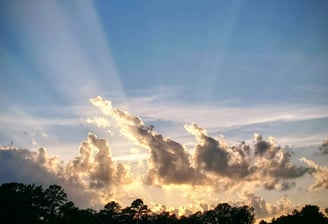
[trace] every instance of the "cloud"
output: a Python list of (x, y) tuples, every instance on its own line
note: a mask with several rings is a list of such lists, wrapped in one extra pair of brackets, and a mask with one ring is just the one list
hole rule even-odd
[(160, 134), (153, 130), (153, 127), (145, 125), (142, 119), (138, 116), (133, 115), (126, 111), (113, 107), (111, 102), (104, 100), (99, 96), (89, 101), (115, 122), (123, 136), (135, 143), (149, 149), (150, 153), (148, 164), (148, 170), (144, 180), (148, 184), (194, 184), (198, 185), (207, 184), (211, 184), (214, 188), (223, 190), (233, 186), (239, 186), (246, 182), (252, 182), (256, 185), (264, 187), (270, 190), (276, 190), (285, 191), (294, 186), (295, 186), (293, 179), (303, 176), (308, 171), (308, 167), (302, 167), (294, 165), (291, 161), (292, 154), (288, 147), (284, 148), (280, 147), (271, 136), (268, 141), (258, 134), (254, 134), (254, 146), (247, 144), (243, 141), (237, 145), (228, 144), (225, 140), (219, 140), (208, 135), (205, 129), (194, 123), (184, 126), (187, 131), (194, 136), (198, 142), (191, 155), (184, 145)]
[[(180, 98), (186, 93), (182, 91), (175, 93), (173, 97), (167, 98), (167, 93), (178, 90), (166, 89), (162, 95), (160, 90), (155, 90), (150, 93), (145, 93), (152, 96), (147, 98), (143, 97), (134, 97), (127, 99), (123, 99), (122, 102), (117, 102), (118, 108), (129, 108), (129, 110), (136, 114), (140, 114), (152, 120), (158, 120), (173, 121), (179, 123), (188, 123), (192, 122), (204, 125), (208, 128), (229, 127), (251, 124), (268, 123), (275, 121), (299, 121), (311, 119), (326, 118), (328, 117), (328, 106), (324, 105), (313, 107), (306, 105), (280, 105), (248, 107), (231, 107), (224, 103), (217, 105), (205, 105), (185, 104), (175, 101)], [(220, 117), (225, 119), (216, 119)]]
[[(95, 106), (101, 110), (105, 116), (102, 120), (97, 117), (90, 120), (96, 125), (100, 125), (95, 120), (105, 121), (111, 124), (109, 128), (117, 128), (120, 134), (136, 145), (130, 145), (149, 151), (147, 160), (140, 161), (144, 166), (140, 166), (135, 162), (127, 161), (121, 162), (113, 161), (109, 143), (106, 139), (98, 138), (95, 134), (89, 133), (86, 139), (80, 143), (78, 155), (64, 162), (58, 157), (49, 155), (46, 148), (39, 148), (35, 153), (28, 150), (2, 147), (0, 151), (0, 182), (15, 181), (47, 185), (55, 183), (63, 186), (71, 199), (81, 206), (92, 207), (102, 204), (109, 200), (124, 200), (147, 189), (156, 193), (161, 192), (165, 194), (173, 195), (179, 192), (179, 198), (185, 202), (192, 200), (194, 204), (184, 208), (185, 211), (212, 207), (200, 198), (208, 198), (210, 202), (217, 202), (218, 198), (213, 199), (207, 194), (216, 195), (232, 195), (241, 190), (248, 190), (249, 194), (248, 199), (258, 206), (259, 213), (270, 215), (274, 209), (266, 204), (253, 194), (256, 188), (262, 187), (271, 190), (285, 191), (297, 185), (295, 178), (302, 177), (306, 172), (311, 174), (317, 179), (312, 188), (327, 188), (325, 182), (327, 178), (325, 168), (307, 161), (309, 167), (297, 166), (292, 163), (293, 152), (288, 147), (282, 148), (273, 137), (265, 138), (258, 134), (254, 135), (253, 144), (242, 141), (237, 144), (232, 144), (221, 138), (216, 138), (209, 135), (207, 130), (194, 123), (185, 125), (186, 131), (194, 136), (197, 141), (195, 145), (189, 144), (188, 148), (181, 143), (159, 133), (150, 125), (145, 124), (142, 118), (120, 109), (113, 107), (110, 101), (103, 100), (100, 96), (89, 101)], [(183, 192), (196, 191), (193, 197)], [(154, 198), (146, 193), (144, 196), (154, 202)], [(166, 203), (164, 196), (157, 203)], [(173, 205), (178, 208), (180, 204)]]
[[(119, 100), (115, 99), (116, 107), (126, 110), (134, 114), (142, 116), (144, 122), (150, 122), (158, 126), (165, 122), (169, 126), (161, 126), (161, 131), (181, 142), (190, 137), (183, 134), (182, 126), (186, 123), (193, 123), (200, 124), (204, 127), (211, 133), (215, 132), (216, 135), (223, 134), (235, 140), (246, 139), (256, 131), (264, 135), (272, 135), (278, 138), (280, 143), (284, 145), (292, 145), (297, 143), (297, 146), (308, 146), (316, 144), (324, 138), (326, 134), (325, 125), (318, 124), (326, 124), (328, 120), (327, 105), (312, 107), (314, 106), (296, 104), (290, 105), (269, 105), (240, 107), (236, 105), (232, 107), (228, 104), (218, 102), (214, 105), (208, 105), (186, 104), (175, 101), (183, 96), (183, 92), (176, 93), (170, 98), (163, 95), (161, 90), (154, 90), (150, 92), (135, 94), (135, 97), (131, 97), (127, 99)], [(152, 96), (147, 98), (139, 95), (145, 94)], [(172, 91), (172, 89), (167, 89), (164, 93)]]
[(86, 119), (86, 122), (90, 124), (95, 124), (100, 128), (106, 128), (110, 126), (110, 124), (109, 120), (103, 117), (93, 117), (95, 118), (90, 118)]
[[(254, 163), (256, 170), (260, 172), (264, 176), (269, 176), (274, 178), (270, 183), (266, 183), (267, 185), (274, 184), (280, 179), (284, 180), (281, 184), (279, 188), (284, 189), (288, 188), (288, 186), (293, 186), (293, 184), (285, 182), (285, 181), (303, 176), (304, 174), (308, 172), (308, 168), (294, 165), (291, 161), (291, 158), (293, 154), (289, 147), (282, 148), (277, 144), (275, 139), (270, 136), (269, 141), (264, 140), (261, 135), (255, 133), (254, 158)], [(270, 187), (267, 188), (270, 189)]]
[(269, 142), (264, 141), (261, 135), (256, 133), (255, 135), (254, 133), (254, 139), (256, 143), (254, 148), (255, 152), (254, 151), (255, 155), (259, 155), (261, 156), (269, 150), (271, 145)]
[[(294, 152), (290, 151), (288, 146), (285, 148), (281, 148), (281, 146), (277, 145), (276, 140), (272, 137), (269, 138), (269, 141), (265, 141), (262, 136), (258, 134), (254, 134), (255, 145), (254, 146), (254, 156), (261, 156), (256, 158), (260, 161), (260, 164), (265, 165), (263, 170), (264, 174), (272, 176), (278, 178), (282, 178), (291, 179), (303, 176), (308, 170), (306, 167), (298, 167), (291, 162), (291, 158)], [(284, 183), (284, 188), (290, 184)]]
[(319, 148), (320, 152), (323, 154), (328, 154), (328, 139), (324, 140), (324, 141)]
[(287, 190), (295, 185), (294, 183), (289, 181), (292, 179), (303, 176), (309, 169), (305, 167), (298, 167), (292, 164), (290, 160), (292, 153), (289, 151), (278, 146), (274, 138), (270, 137), (269, 141), (265, 141), (261, 135), (257, 134), (254, 135), (255, 144), (254, 148), (242, 141), (239, 145), (230, 145), (225, 141), (208, 136), (206, 130), (200, 127), (196, 124), (191, 124), (189, 125), (185, 125), (186, 130), (190, 133), (194, 135), (199, 143), (195, 148), (194, 158), (196, 168), (201, 171), (205, 171), (213, 173), (221, 177), (227, 178), (227, 186), (238, 184), (242, 181), (259, 181), (262, 185), (264, 187), (270, 190)]
[(39, 184), (43, 185), (58, 184), (64, 187), (70, 199), (77, 203), (80, 207), (98, 206), (102, 205), (102, 199), (108, 200), (109, 195), (112, 197), (117, 197), (116, 193), (120, 191), (119, 186), (130, 183), (131, 180), (129, 172), (129, 168), (126, 164), (116, 163), (112, 162), (111, 152), (107, 140), (100, 138), (93, 134), (89, 133), (87, 139), (81, 143), (79, 155), (73, 159), (65, 163), (56, 156), (49, 156), (46, 148), (39, 148), (37, 152), (32, 152), (25, 149), (20, 149), (1, 147), (0, 152), (0, 182), (18, 182)]
[(314, 176), (315, 180), (315, 182), (314, 184), (310, 186), (310, 190), (323, 189), (328, 189), (328, 166), (320, 166), (313, 161), (305, 158), (301, 158), (300, 160), (305, 163), (310, 167), (310, 174)]
[(69, 161), (66, 167), (66, 174), (69, 179), (77, 179), (78, 182), (84, 182), (88, 183), (90, 188), (107, 188), (114, 184), (118, 184), (122, 182), (128, 181), (127, 171), (126, 171), (124, 166), (120, 163), (115, 166), (112, 160), (111, 152), (110, 148), (106, 139), (97, 138), (97, 136), (93, 134), (89, 133), (87, 140), (83, 141), (80, 146), (80, 155), (73, 160)]
[(252, 207), (253, 207), (256, 215), (257, 220), (259, 218), (271, 217), (276, 216), (290, 212), (293, 209), (295, 209), (295, 204), (292, 203), (285, 195), (280, 198), (274, 203), (271, 204), (266, 202), (264, 198), (254, 194), (255, 193), (246, 193), (241, 197), (243, 201), (240, 202), (240, 204), (247, 204)]
[(99, 96), (89, 101), (94, 105), (98, 107), (105, 115), (112, 117), (118, 126), (121, 134), (132, 141), (149, 149), (150, 151), (150, 157), (148, 163), (148, 172), (145, 176), (145, 182), (149, 184), (168, 184), (197, 183), (201, 178), (200, 174), (193, 169), (191, 165), (189, 155), (183, 145), (152, 130), (152, 127), (145, 125), (142, 119), (118, 108), (113, 108), (110, 101), (104, 101)]
[(78, 183), (74, 183), (65, 179), (62, 174), (63, 170), (60, 168), (59, 163), (55, 162), (56, 158), (54, 157), (48, 156), (45, 148), (40, 148), (36, 153), (25, 149), (21, 149), (1, 147), (0, 152), (0, 183), (9, 182), (18, 182), (42, 185), (46, 186), (52, 184), (58, 184), (62, 186), (68, 194), (68, 198), (73, 201), (78, 205), (82, 207), (87, 207), (94, 202), (97, 203), (94, 199), (98, 197), (95, 193), (82, 187)]
[(195, 136), (199, 143), (195, 148), (194, 158), (197, 168), (216, 173), (216, 174), (234, 179), (234, 178), (238, 179), (249, 175), (254, 171), (250, 165), (250, 147), (244, 142), (237, 146), (230, 146), (225, 140), (221, 140), (208, 136), (206, 130), (200, 127), (196, 124), (192, 124), (190, 125), (184, 125), (187, 131)]

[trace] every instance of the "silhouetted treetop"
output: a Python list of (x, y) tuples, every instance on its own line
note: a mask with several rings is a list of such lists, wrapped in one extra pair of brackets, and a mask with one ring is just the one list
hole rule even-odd
[[(295, 223), (300, 224), (307, 224), (311, 223), (316, 224), (328, 224), (328, 218), (323, 215), (320, 211), (319, 207), (315, 205), (306, 205), (300, 210), (302, 211), (299, 211), (295, 209), (292, 213), (292, 214), (283, 215), (277, 218), (273, 218), (271, 224), (291, 224)], [(269, 224), (269, 223), (262, 220), (259, 224)]]
[[(130, 206), (122, 208), (120, 204), (114, 201), (109, 202), (99, 211), (88, 209), (83, 210), (75, 207), (73, 202), (67, 200), (67, 196), (63, 189), (57, 185), (51, 185), (47, 188), (43, 188), (42, 186), (28, 185), (20, 183), (5, 183), (0, 186), (0, 223), (6, 223), (20, 224), (24, 223), (65, 224), (73, 224), (77, 223), (82, 224), (114, 224), (118, 223), (131, 224), (156, 224), (201, 224), (205, 223), (210, 224), (251, 224), (255, 222), (254, 208), (248, 206), (234, 207), (226, 203), (220, 203), (213, 209), (202, 212), (198, 211), (188, 216), (183, 216), (179, 218), (173, 213), (168, 211), (162, 211), (159, 213), (152, 212), (144, 203), (142, 199), (135, 199)], [(304, 224), (302, 223), (328, 224), (327, 218), (320, 211), (318, 206), (312, 205), (305, 205), (301, 211), (294, 210), (292, 214), (288, 214), (272, 219), (272, 224), (289, 223), (293, 223)], [(269, 224), (262, 220), (260, 224)]]

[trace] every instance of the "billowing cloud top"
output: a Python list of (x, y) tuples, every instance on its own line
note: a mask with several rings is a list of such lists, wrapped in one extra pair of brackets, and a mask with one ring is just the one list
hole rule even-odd
[[(14, 181), (47, 185), (55, 183), (63, 186), (72, 200), (82, 207), (99, 206), (110, 200), (123, 200), (139, 193), (141, 188), (153, 190), (158, 187), (177, 193), (186, 188), (190, 190), (182, 196), (195, 201), (200, 206), (189, 207), (197, 209), (210, 206), (201, 202), (201, 198), (193, 195), (204, 195), (204, 189), (213, 193), (224, 192), (238, 192), (248, 204), (255, 207), (257, 214), (262, 215), (274, 214), (284, 207), (280, 204), (275, 206), (267, 204), (263, 199), (253, 193), (258, 186), (270, 190), (285, 191), (296, 185), (294, 180), (308, 173), (314, 177), (315, 181), (308, 190), (328, 189), (328, 170), (326, 166), (320, 166), (305, 157), (300, 160), (308, 166), (296, 166), (291, 159), (293, 154), (289, 147), (282, 148), (273, 137), (266, 139), (259, 134), (254, 134), (253, 144), (249, 144), (242, 140), (238, 145), (230, 144), (223, 139), (211, 137), (205, 129), (194, 123), (184, 125), (185, 130), (196, 138), (196, 145), (192, 148), (188, 148), (184, 145), (155, 131), (153, 126), (147, 126), (141, 118), (121, 109), (113, 107), (111, 102), (104, 100), (99, 96), (89, 101), (102, 111), (105, 117), (95, 117), (86, 121), (92, 123), (101, 128), (116, 126), (121, 134), (131, 142), (149, 150), (148, 160), (141, 164), (114, 161), (112, 155), (108, 140), (98, 137), (92, 133), (88, 134), (86, 140), (82, 141), (79, 148), (79, 154), (74, 158), (66, 162), (61, 161), (59, 157), (49, 155), (46, 148), (41, 148), (35, 152), (24, 149), (17, 149), (10, 147), (1, 147), (0, 154), (0, 182)], [(326, 142), (319, 148), (324, 151)], [(182, 211), (187, 211), (189, 208), (184, 207)]]
[(91, 103), (99, 108), (104, 114), (112, 117), (119, 127), (122, 135), (139, 144), (150, 149), (150, 158), (148, 162), (149, 171), (145, 177), (145, 182), (150, 184), (191, 183), (197, 183), (200, 178), (200, 174), (195, 171), (191, 166), (189, 155), (184, 146), (177, 142), (153, 131), (151, 127), (146, 126), (140, 117), (132, 115), (129, 113), (113, 107), (110, 101), (103, 101), (101, 97), (99, 97), (90, 100)]
[(55, 183), (64, 187), (70, 197), (82, 207), (93, 206), (97, 206), (101, 205), (103, 197), (108, 197), (108, 195), (112, 195), (118, 185), (130, 182), (129, 170), (127, 166), (120, 163), (115, 163), (112, 161), (110, 148), (106, 139), (102, 139), (93, 134), (89, 133), (87, 139), (80, 144), (80, 154), (75, 158), (65, 163), (55, 156), (50, 156), (45, 148), (41, 148), (36, 152), (32, 152), (28, 150), (2, 147), (0, 151), (0, 182), (15, 182), (34, 183), (48, 185)]
[[(249, 145), (242, 141), (239, 145), (230, 145), (223, 140), (219, 140), (208, 135), (206, 130), (195, 124), (189, 124), (185, 125), (185, 129), (191, 134), (195, 136), (198, 143), (195, 147), (193, 155), (189, 153), (185, 146), (175, 141), (156, 132), (150, 127), (146, 126), (141, 118), (120, 109), (112, 107), (112, 102), (104, 100), (99, 96), (89, 101), (110, 118), (118, 125), (121, 134), (132, 141), (150, 149), (150, 157), (148, 163), (148, 172), (145, 179), (146, 183), (151, 184), (210, 184), (214, 187), (222, 188), (224, 186), (238, 185), (244, 181), (251, 181), (268, 189), (286, 190), (295, 185), (292, 179), (303, 176), (310, 169), (306, 167), (299, 167), (293, 164), (290, 159), (293, 154), (286, 148), (281, 148), (271, 136), (267, 142), (260, 134), (254, 134), (254, 146)], [(214, 186), (218, 184), (222, 184), (222, 186)]]
[(116, 167), (113, 163), (110, 149), (107, 140), (99, 138), (98, 139), (96, 135), (89, 133), (87, 140), (82, 142), (80, 146), (80, 155), (73, 160), (69, 162), (65, 168), (65, 172), (66, 178), (71, 180), (75, 180), (80, 183), (89, 184), (89, 187), (94, 188), (107, 188), (114, 184), (116, 184), (122, 180), (126, 173), (122, 164), (117, 164)]

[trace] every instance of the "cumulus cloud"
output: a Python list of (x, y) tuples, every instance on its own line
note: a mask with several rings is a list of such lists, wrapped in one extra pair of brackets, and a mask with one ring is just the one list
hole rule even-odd
[(111, 152), (107, 140), (99, 138), (96, 135), (89, 133), (87, 139), (80, 144), (80, 154), (75, 158), (65, 163), (56, 156), (49, 155), (46, 148), (40, 148), (35, 152), (24, 149), (19, 149), (2, 147), (0, 151), (0, 182), (19, 182), (39, 184), (43, 185), (58, 184), (63, 186), (69, 197), (80, 206), (85, 207), (102, 205), (102, 198), (109, 195), (113, 196), (117, 186), (131, 181), (129, 174), (129, 170), (127, 166), (119, 163), (113, 163), (111, 156)]
[(133, 142), (144, 147), (149, 149), (150, 155), (148, 162), (148, 171), (145, 177), (145, 183), (150, 184), (194, 184), (198, 185), (207, 184), (213, 185), (216, 189), (220, 189), (224, 190), (248, 182), (252, 182), (256, 185), (271, 190), (276, 190), (285, 191), (295, 186), (294, 179), (302, 176), (309, 171), (309, 167), (296, 166), (291, 161), (292, 153), (289, 148), (282, 148), (277, 144), (275, 139), (271, 137), (266, 140), (259, 134), (254, 134), (254, 146), (247, 144), (244, 141), (237, 145), (228, 144), (225, 140), (215, 138), (208, 135), (205, 129), (196, 124), (188, 124), (184, 127), (190, 134), (194, 135), (198, 143), (195, 147), (193, 154), (189, 153), (185, 146), (177, 142), (154, 131), (152, 127), (146, 125), (140, 117), (131, 114), (118, 108), (114, 108), (111, 102), (98, 97), (89, 100), (93, 105), (97, 107), (107, 116), (112, 119), (119, 129), (121, 134)]
[[(256, 142), (254, 148), (254, 154), (257, 155), (261, 156), (271, 149), (272, 148), (271, 145), (274, 144), (274, 140), (271, 138), (270, 137), (270, 142), (264, 141), (263, 137), (259, 134), (255, 133), (254, 136), (254, 141)], [(273, 153), (271, 154), (273, 154), (272, 156), (275, 154)], [(273, 151), (275, 150), (270, 150)]]
[(238, 204), (246, 204), (254, 208), (255, 213), (257, 218), (271, 217), (276, 216), (290, 212), (293, 209), (295, 209), (295, 204), (293, 203), (284, 195), (275, 202), (271, 204), (267, 202), (264, 198), (257, 195), (253, 193), (246, 193), (241, 197), (242, 201)]
[(324, 141), (319, 148), (320, 152), (323, 154), (328, 154), (328, 139), (324, 140)]
[(295, 185), (294, 182), (289, 181), (292, 179), (303, 176), (309, 169), (305, 167), (298, 167), (292, 164), (291, 159), (292, 153), (286, 149), (284, 149), (277, 145), (275, 139), (271, 137), (266, 141), (261, 135), (257, 134), (254, 135), (254, 139), (255, 143), (253, 148), (244, 142), (242, 142), (238, 145), (229, 145), (226, 141), (217, 139), (209, 136), (205, 130), (196, 124), (192, 124), (188, 125), (185, 125), (186, 130), (195, 136), (198, 143), (195, 148), (194, 159), (197, 170), (210, 172), (222, 177), (228, 178), (227, 186), (231, 186), (231, 184), (237, 184), (243, 181), (257, 181), (262, 184), (262, 186), (270, 190), (287, 190)]
[(145, 125), (142, 119), (118, 108), (113, 108), (110, 101), (104, 101), (99, 96), (89, 101), (94, 105), (98, 107), (105, 115), (111, 116), (118, 126), (121, 134), (132, 141), (149, 149), (150, 151), (150, 157), (148, 163), (148, 172), (145, 177), (145, 182), (149, 184), (169, 184), (196, 183), (201, 180), (200, 174), (198, 173), (191, 167), (190, 156), (183, 145), (152, 130), (152, 127)]
[(57, 179), (56, 175), (51, 174), (48, 170), (43, 168), (47, 162), (45, 158), (45, 149), (41, 149), (37, 152), (32, 152), (28, 150), (24, 149), (18, 149), (11, 147), (0, 147), (0, 182), (9, 182), (18, 181), (30, 183), (34, 183), (33, 182), (42, 184), (49, 183), (43, 180), (49, 180), (49, 182), (55, 182)]
[(310, 190), (323, 189), (328, 189), (328, 166), (320, 166), (313, 161), (305, 158), (301, 158), (300, 160), (307, 164), (310, 168), (310, 174), (313, 175), (315, 179), (315, 183), (314, 184), (310, 186)]
[[(71, 199), (80, 205), (90, 206), (90, 202), (96, 205), (105, 203), (109, 198), (113, 200), (124, 197), (128, 198), (137, 191), (129, 193), (123, 189), (134, 190), (138, 184), (138, 190), (160, 188), (167, 192), (167, 188), (180, 189), (181, 198), (195, 201), (193, 206), (185, 207), (184, 212), (196, 209), (205, 210), (211, 206), (198, 199), (209, 197), (207, 192), (232, 195), (242, 189), (254, 189), (261, 187), (271, 190), (286, 191), (296, 185), (295, 179), (309, 173), (315, 177), (315, 182), (311, 189), (327, 188), (327, 167), (318, 166), (312, 160), (302, 159), (309, 166), (296, 166), (292, 161), (293, 154), (290, 148), (280, 146), (273, 137), (265, 138), (258, 134), (254, 134), (253, 143), (241, 142), (237, 144), (231, 144), (221, 138), (216, 138), (209, 135), (207, 130), (196, 124), (188, 124), (184, 126), (187, 132), (194, 136), (197, 144), (186, 146), (157, 132), (152, 125), (146, 125), (141, 118), (121, 109), (113, 107), (111, 102), (104, 100), (99, 96), (89, 101), (102, 111), (105, 117), (94, 117), (86, 121), (102, 128), (118, 128), (120, 134), (135, 144), (137, 148), (149, 151), (148, 160), (142, 162), (143, 166), (132, 170), (135, 177), (131, 179), (130, 168), (127, 162), (120, 163), (113, 160), (109, 143), (106, 139), (98, 138), (95, 134), (89, 133), (86, 139), (80, 143), (78, 156), (66, 162), (61, 161), (59, 157), (49, 155), (46, 148), (40, 148), (34, 152), (27, 150), (2, 147), (0, 151), (0, 182), (16, 181), (46, 185), (55, 183), (64, 187)], [(262, 217), (267, 216), (284, 209), (282, 207), (269, 205), (262, 199), (251, 192), (244, 196)], [(189, 195), (183, 195), (183, 191), (190, 193), (191, 189), (197, 189), (197, 197), (193, 198)], [(135, 148), (131, 148), (131, 153), (139, 153)], [(219, 201), (215, 198), (215, 202)]]
[(46, 186), (52, 184), (58, 184), (64, 187), (65, 190), (68, 194), (69, 199), (72, 200), (81, 207), (87, 207), (92, 204), (97, 195), (93, 192), (81, 187), (78, 183), (73, 183), (61, 177), (62, 171), (59, 166), (55, 161), (55, 157), (48, 156), (45, 148), (41, 148), (36, 152), (32, 152), (28, 150), (2, 147), (0, 150), (0, 183), (9, 182), (19, 182)]
[(232, 177), (233, 178), (239, 178), (248, 175), (251, 171), (252, 173), (248, 158), (249, 154), (249, 147), (243, 143), (240, 147), (229, 147), (225, 141), (221, 141), (212, 137), (208, 136), (206, 130), (200, 127), (196, 124), (192, 124), (190, 125), (185, 125), (186, 130), (195, 136), (199, 143), (195, 148), (195, 152), (194, 156), (196, 168), (199, 170), (203, 170), (213, 172), (219, 175)]
[(103, 188), (108, 187), (113, 184), (117, 184), (122, 181), (128, 181), (127, 175), (127, 172), (122, 164), (114, 165), (112, 160), (111, 151), (107, 140), (99, 138), (98, 139), (96, 135), (89, 133), (87, 140), (83, 141), (80, 146), (80, 155), (73, 160), (69, 161), (65, 169), (65, 175), (70, 179), (74, 179), (79, 182), (88, 183), (90, 188)]

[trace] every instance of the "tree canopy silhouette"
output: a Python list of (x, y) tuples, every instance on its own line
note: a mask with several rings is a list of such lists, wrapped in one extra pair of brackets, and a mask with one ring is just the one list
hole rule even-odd
[[(9, 223), (18, 224), (27, 223), (64, 224), (68, 223), (73, 224), (77, 223), (82, 224), (114, 224), (118, 223), (133, 224), (156, 224), (188, 224), (192, 223), (199, 224), (203, 223), (212, 224), (251, 224), (255, 222), (255, 216), (254, 209), (248, 206), (234, 207), (226, 203), (220, 203), (213, 209), (202, 212), (198, 211), (188, 216), (177, 217), (174, 213), (165, 210), (158, 213), (152, 211), (144, 203), (141, 198), (134, 200), (131, 205), (124, 208), (118, 203), (114, 201), (109, 202), (98, 212), (91, 209), (80, 209), (67, 199), (67, 195), (61, 187), (57, 185), (50, 185), (47, 189), (33, 184), (11, 183), (5, 183), (0, 186), (0, 223)], [(321, 213), (318, 206), (311, 205), (307, 205), (300, 211), (296, 210), (291, 214), (284, 215), (277, 218), (272, 219), (272, 224), (289, 223), (297, 223), (301, 224), (305, 223), (328, 224), (328, 218)], [(269, 224), (262, 220), (260, 224)]]
[[(292, 223), (303, 224), (307, 224), (311, 223), (316, 224), (328, 224), (328, 218), (324, 216), (324, 214), (320, 212), (320, 210), (318, 206), (314, 205), (306, 205), (300, 210), (302, 211), (299, 211), (295, 209), (292, 214), (283, 215), (277, 218), (273, 218), (271, 224), (287, 224)], [(270, 224), (268, 223), (263, 220), (259, 223), (262, 224)]]
[(40, 186), (21, 184), (23, 183), (5, 183), (0, 186), (0, 197), (1, 201), (0, 206), (0, 223), (11, 223), (15, 224), (26, 223), (59, 223), (57, 224), (66, 223), (96, 223), (91, 221), (94, 219), (95, 212), (92, 210), (81, 210), (74, 206), (73, 202), (67, 200), (67, 195), (61, 187), (57, 185), (51, 185), (46, 189), (44, 189)]

